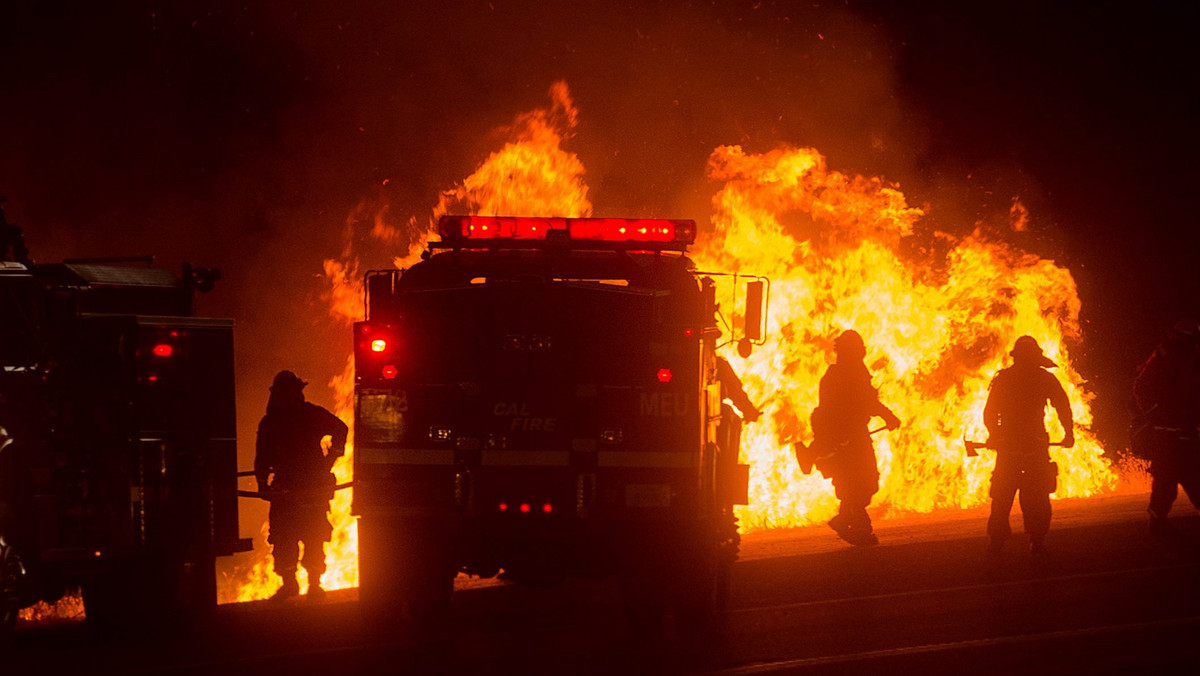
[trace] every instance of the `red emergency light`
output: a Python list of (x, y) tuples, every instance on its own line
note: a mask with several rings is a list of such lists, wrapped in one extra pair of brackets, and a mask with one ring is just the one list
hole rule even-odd
[(355, 325), (356, 341), (356, 356), (361, 360), (379, 360), (380, 364), (384, 359), (391, 360), (399, 355), (402, 343), (392, 327), (385, 325), (373, 325), (367, 322), (360, 322)]
[(444, 241), (481, 240), (546, 240), (551, 238), (550, 232), (562, 232), (568, 240), (689, 245), (695, 242), (696, 225), (692, 220), (649, 219), (530, 217), (470, 216), (443, 216), (439, 221), (439, 231)]

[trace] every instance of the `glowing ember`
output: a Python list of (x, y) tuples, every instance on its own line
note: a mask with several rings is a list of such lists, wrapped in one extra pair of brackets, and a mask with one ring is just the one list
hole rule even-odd
[(81, 620), (85, 617), (82, 597), (77, 590), (66, 595), (57, 601), (52, 603), (41, 601), (29, 607), (19, 611), (18, 619), (22, 622), (35, 623)]
[[(1086, 496), (1114, 488), (1118, 481), (1091, 432), (1090, 397), (1071, 363), (1067, 345), (1079, 342), (1079, 299), (1068, 270), (975, 233), (963, 238), (936, 232), (937, 246), (907, 246), (924, 211), (909, 206), (899, 188), (878, 178), (851, 177), (829, 169), (817, 150), (784, 147), (758, 156), (728, 145), (712, 152), (707, 175), (722, 185), (713, 200), (712, 230), (692, 253), (700, 268), (770, 276), (771, 280), (767, 343), (746, 359), (726, 353), (754, 399), (768, 415), (744, 428), (743, 453), (751, 464), (751, 505), (739, 509), (743, 530), (816, 523), (832, 516), (836, 504), (830, 481), (800, 474), (788, 442), (798, 438), (810, 442), (809, 416), (816, 403), (819, 378), (832, 358), (832, 338), (851, 327), (866, 338), (869, 364), (882, 398), (905, 422), (903, 428), (875, 437), (882, 479), (873, 507), (885, 514), (972, 506), (984, 502), (994, 453), (966, 458), (962, 439), (986, 439), (981, 416), (991, 378), (1005, 363), (1015, 337), (1031, 334), (1058, 365), (1078, 426), (1076, 447), (1051, 451), (1061, 469), (1058, 497)], [(405, 268), (416, 262), (442, 213), (580, 217), (592, 215), (581, 160), (561, 147), (574, 129), (578, 114), (562, 81), (550, 89), (551, 107), (519, 116), (506, 130), (509, 140), (460, 185), (442, 195), (429, 223), (394, 264)], [(340, 491), (333, 505), (334, 539), (326, 548), (329, 566), (323, 585), (331, 589), (357, 585), (356, 528), (349, 512), (350, 490)], [(361, 276), (352, 250), (342, 259), (325, 262), (333, 314), (349, 324), (362, 316)], [(235, 581), (237, 601), (264, 598), (280, 585), (265, 555), (246, 579)], [(334, 383), (342, 419), (351, 419), (353, 371), (351, 363)], [(372, 236), (389, 243), (398, 229), (385, 223), (386, 207), (376, 215)], [(1028, 210), (1015, 200), (1011, 212), (1015, 231), (1026, 229)], [(350, 447), (335, 469), (339, 482), (350, 481)], [(725, 283), (723, 308), (735, 308), (733, 285)], [(1062, 436), (1055, 420), (1050, 427), (1052, 437)], [(410, 232), (422, 230), (410, 219)], [(725, 317), (736, 326), (742, 317)]]

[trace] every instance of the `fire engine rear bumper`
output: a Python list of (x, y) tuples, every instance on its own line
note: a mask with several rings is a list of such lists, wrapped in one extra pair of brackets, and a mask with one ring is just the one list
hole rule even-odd
[[(365, 446), (356, 450), (358, 464), (368, 466), (391, 465), (430, 466), (449, 466), (467, 464), (463, 462), (466, 453), (452, 449), (414, 449)], [(698, 467), (698, 456), (692, 453), (655, 451), (600, 451), (591, 454), (596, 467), (687, 469)], [(503, 450), (479, 450), (477, 465), (485, 467), (565, 467), (579, 464), (570, 451), (544, 450)]]

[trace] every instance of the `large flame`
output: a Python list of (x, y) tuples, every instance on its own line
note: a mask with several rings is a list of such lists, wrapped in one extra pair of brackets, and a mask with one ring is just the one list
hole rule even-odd
[[(721, 186), (713, 199), (712, 232), (699, 243), (693, 255), (701, 269), (763, 275), (771, 278), (767, 341), (747, 359), (726, 353), (766, 416), (745, 428), (742, 449), (751, 466), (751, 504), (739, 510), (744, 530), (805, 524), (830, 518), (836, 505), (831, 484), (817, 475), (802, 476), (791, 454), (792, 439), (810, 440), (809, 415), (816, 402), (818, 381), (832, 357), (832, 338), (845, 329), (857, 329), (868, 343), (868, 361), (883, 401), (904, 420), (903, 428), (876, 436), (882, 487), (871, 508), (884, 514), (971, 506), (984, 502), (994, 454), (965, 457), (963, 438), (983, 439), (982, 411), (991, 377), (1006, 364), (1008, 350), (1019, 335), (1033, 335), (1059, 367), (1056, 372), (1068, 392), (1078, 427), (1076, 448), (1051, 452), (1061, 467), (1058, 497), (1086, 496), (1113, 489), (1118, 481), (1089, 428), (1090, 400), (1067, 349), (1079, 343), (1079, 299), (1073, 278), (1067, 269), (976, 232), (966, 236), (931, 233), (925, 246), (910, 246), (924, 210), (909, 206), (900, 188), (881, 179), (850, 176), (829, 169), (817, 150), (786, 147), (758, 155), (725, 145), (711, 153), (707, 175)], [(578, 217), (592, 215), (582, 161), (561, 146), (572, 135), (578, 114), (564, 82), (552, 85), (550, 107), (521, 115), (505, 130), (508, 140), (459, 185), (442, 194), (425, 228), (410, 218), (409, 232), (416, 231), (407, 254), (394, 257), (397, 267), (413, 265), (433, 233), (435, 218), (445, 213)], [(357, 585), (356, 528), (349, 511), (350, 489), (333, 501), (334, 540), (326, 548), (329, 567), (323, 582), (330, 589)], [(362, 318), (360, 275), (353, 249), (326, 264), (332, 314), (348, 322)], [(249, 575), (232, 582), (237, 601), (266, 597), (279, 585), (265, 552)], [(334, 383), (342, 419), (351, 419), (352, 362)], [(736, 286), (725, 283), (725, 319), (738, 327)], [(386, 210), (379, 209), (371, 233), (388, 242), (398, 229), (384, 224)], [(1013, 229), (1025, 229), (1028, 210), (1014, 200)], [(350, 454), (335, 467), (339, 482), (350, 481)], [(1052, 436), (1063, 433), (1048, 415)]]
[[(802, 475), (785, 444), (794, 439), (810, 440), (809, 416), (817, 401), (818, 383), (832, 357), (832, 339), (843, 330), (856, 329), (868, 343), (867, 361), (883, 401), (903, 419), (904, 427), (875, 437), (882, 486), (872, 505), (886, 513), (972, 506), (984, 502), (994, 454), (986, 451), (977, 458), (966, 458), (963, 437), (985, 438), (981, 417), (990, 378), (1006, 364), (1007, 351), (1019, 335), (1033, 335), (1060, 367), (1056, 373), (1068, 392), (1079, 431), (1076, 447), (1052, 452), (1061, 469), (1058, 497), (1085, 496), (1115, 487), (1116, 478), (1090, 430), (1089, 396), (1067, 353), (1067, 344), (1079, 341), (1079, 298), (1070, 272), (1054, 263), (986, 239), (978, 232), (961, 239), (935, 232), (939, 247), (903, 247), (924, 212), (909, 206), (899, 188), (877, 179), (850, 177), (827, 168), (825, 159), (814, 149), (782, 148), (758, 156), (726, 145), (710, 155), (708, 176), (724, 184), (713, 200), (715, 233), (698, 247), (695, 257), (703, 269), (751, 272), (771, 277), (767, 343), (745, 360), (728, 355), (753, 398), (769, 413), (762, 422), (745, 427), (742, 448), (751, 466), (751, 504), (739, 510), (743, 525), (751, 529), (803, 524), (831, 517), (837, 505), (829, 482), (818, 475)], [(1052, 436), (1062, 436), (1056, 420), (1047, 416)]]

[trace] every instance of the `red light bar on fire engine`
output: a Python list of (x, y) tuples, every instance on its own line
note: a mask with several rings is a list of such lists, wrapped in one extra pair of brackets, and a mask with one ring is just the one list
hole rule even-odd
[(577, 241), (592, 241), (689, 245), (694, 243), (696, 232), (694, 220), (652, 219), (507, 217), (487, 216), (443, 216), (439, 222), (439, 231), (444, 241), (459, 242), (466, 240), (547, 240), (552, 232), (563, 232), (566, 239)]

